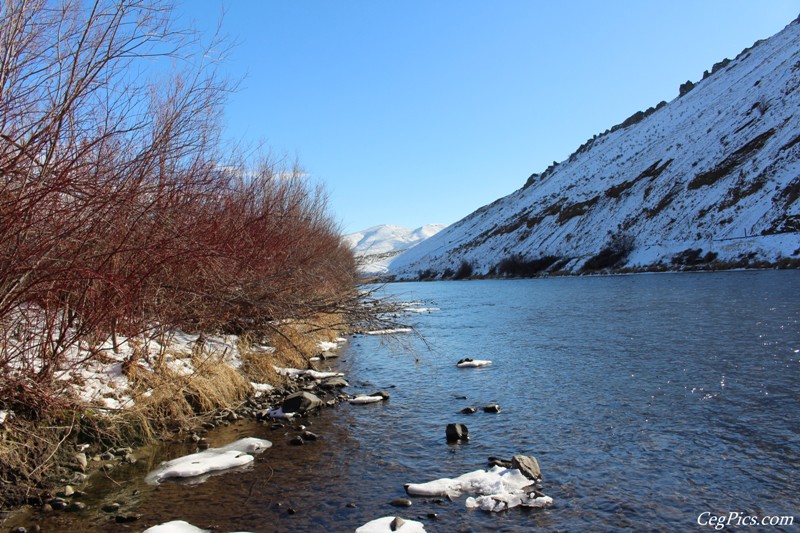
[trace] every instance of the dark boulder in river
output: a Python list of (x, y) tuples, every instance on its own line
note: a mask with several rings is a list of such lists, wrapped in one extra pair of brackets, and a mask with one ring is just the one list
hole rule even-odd
[(467, 426), (463, 424), (448, 424), (446, 428), (446, 437), (448, 442), (455, 442), (469, 439)]

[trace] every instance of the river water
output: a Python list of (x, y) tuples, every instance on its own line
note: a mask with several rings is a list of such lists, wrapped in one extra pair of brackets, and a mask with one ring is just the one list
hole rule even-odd
[[(800, 271), (764, 271), (418, 283), (390, 284), (383, 292), (432, 310), (410, 316), (426, 342), (407, 334), (393, 342), (377, 337), (353, 337), (333, 367), (347, 373), (351, 394), (384, 389), (392, 395), (385, 404), (331, 408), (305, 422), (321, 439), (300, 447), (287, 445), (296, 432), (243, 421), (209, 435), (213, 445), (222, 445), (241, 436), (264, 437), (275, 443), (250, 468), (213, 477), (198, 485), (164, 483), (155, 489), (138, 481), (152, 464), (188, 451), (180, 446), (156, 448), (149, 459), (111, 473), (106, 481), (96, 481), (85, 500), (94, 509), (103, 502), (123, 500), (125, 510), (143, 515), (135, 524), (115, 524), (96, 510), (44, 523), (44, 530), (142, 531), (146, 526), (178, 518), (219, 531), (349, 531), (380, 516), (397, 515), (423, 521), (428, 532), (489, 531), (665, 531), (714, 530), (697, 524), (698, 515), (736, 512), (753, 516), (800, 515), (797, 477), (800, 461)], [(487, 466), (488, 456), (508, 457), (519, 454), (536, 456), (542, 468), (544, 492), (555, 500), (548, 509), (516, 509), (492, 514), (465, 508), (463, 497), (453, 501), (414, 497), (411, 508), (391, 507), (391, 500), (406, 496), (402, 484), (455, 476)], [(455, 421), (468, 425), (471, 441), (456, 445), (445, 443), (445, 426)], [(454, 364), (462, 357), (493, 360), (491, 367), (459, 370)], [(500, 404), (501, 413), (460, 414), (463, 407)], [(725, 531), (759, 531), (759, 527), (729, 527)]]

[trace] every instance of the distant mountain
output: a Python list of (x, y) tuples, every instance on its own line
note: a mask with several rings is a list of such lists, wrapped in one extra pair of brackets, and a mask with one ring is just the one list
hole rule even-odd
[(532, 175), (521, 189), (478, 210), (391, 261), (388, 272), (400, 278), (441, 277), (462, 268), (477, 274), (520, 275), (557, 271), (576, 272), (617, 271), (624, 269), (659, 270), (800, 264), (800, 40), (800, 18), (771, 38), (758, 42), (732, 60), (720, 61), (696, 83), (684, 83), (677, 99), (634, 114), (621, 124), (589, 140), (565, 161)]
[(377, 274), (385, 272), (388, 262), (391, 258), (436, 234), (447, 226), (439, 224), (429, 224), (416, 229), (412, 229), (391, 225), (383, 225), (372, 227), (363, 231), (345, 235), (344, 240), (355, 252), (360, 262), (360, 270), (366, 274)]

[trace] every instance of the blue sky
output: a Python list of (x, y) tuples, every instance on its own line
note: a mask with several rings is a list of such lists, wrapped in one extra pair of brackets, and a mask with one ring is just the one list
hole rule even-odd
[(300, 162), (312, 179), (326, 184), (332, 211), (346, 234), (384, 223), (414, 228), (429, 223), (451, 224), (478, 208), (521, 187), (529, 175), (569, 156), (580, 144), (636, 112), (677, 96), (679, 83), (698, 80), (712, 64), (776, 33), (800, 14), (800, 0), (543, 1), (435, 0), (186, 0), (177, 9), (181, 20), (193, 20), (199, 30), (212, 33), (221, 17), (223, 33), (236, 43), (220, 70), (241, 83), (225, 111), (225, 138), (246, 143), (263, 142), (272, 152)]

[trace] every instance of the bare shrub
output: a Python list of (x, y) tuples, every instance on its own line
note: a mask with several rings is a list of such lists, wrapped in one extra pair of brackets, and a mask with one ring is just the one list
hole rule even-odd
[(102, 356), (98, 346), (110, 337), (117, 348), (118, 337), (145, 334), (154, 326), (267, 335), (281, 319), (301, 320), (357, 304), (355, 261), (328, 212), (324, 190), (311, 186), (300, 168), (266, 158), (253, 168), (220, 153), (220, 112), (230, 85), (219, 79), (208, 59), (221, 44), (216, 40), (202, 48), (193, 34), (173, 29), (168, 4), (159, 0), (84, 1), (8, 0), (0, 4), (0, 336), (0, 369), (5, 381), (0, 396), (0, 406), (36, 416), (72, 405), (55, 374)]
[(630, 254), (633, 250), (635, 245), (635, 240), (633, 236), (628, 234), (615, 234), (611, 239), (607, 245), (596, 255), (585, 262), (581, 269), (582, 272), (610, 269), (620, 266)]

